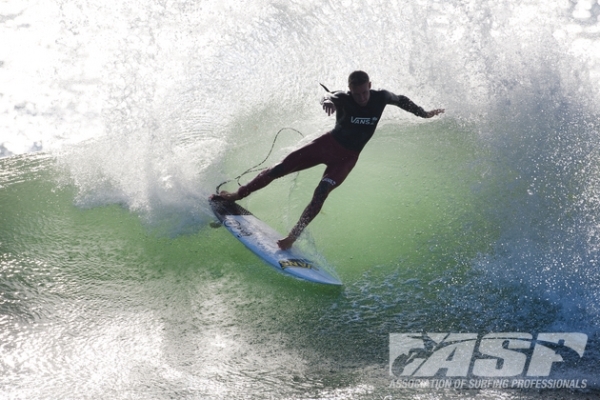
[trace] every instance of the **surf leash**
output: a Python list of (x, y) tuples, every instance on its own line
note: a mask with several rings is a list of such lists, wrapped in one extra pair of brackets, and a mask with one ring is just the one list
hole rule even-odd
[(291, 130), (297, 133), (302, 137), (305, 137), (299, 130), (292, 128), (281, 128), (276, 134), (274, 138), (270, 148), (265, 158), (259, 163), (243, 172), (235, 178), (227, 180), (219, 184), (216, 188), (216, 194), (220, 194), (220, 187), (228, 183), (233, 181), (237, 181), (238, 186), (242, 186), (241, 185), (239, 180), (245, 175), (249, 173), (261, 171), (267, 168), (266, 167), (258, 168), (267, 161), (273, 151), (278, 138), (281, 133), (285, 130)]
[[(241, 186), (239, 180), (245, 175), (252, 172), (256, 172), (264, 170), (267, 167), (259, 168), (268, 158), (271, 154), (273, 150), (278, 137), (282, 131), (287, 130), (291, 130), (298, 133), (301, 137), (305, 137), (299, 130), (292, 128), (281, 128), (275, 136), (270, 149), (267, 155), (261, 162), (245, 171), (236, 177), (232, 179), (227, 180), (219, 184), (216, 188), (216, 194), (219, 194), (219, 190), (221, 186), (235, 180), (238, 184), (238, 186)], [(321, 83), (318, 84), (328, 93), (332, 93), (326, 86)]]

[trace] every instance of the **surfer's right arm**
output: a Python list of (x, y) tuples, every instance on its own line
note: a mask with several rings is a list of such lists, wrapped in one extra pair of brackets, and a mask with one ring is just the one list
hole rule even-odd
[(331, 99), (325, 98), (324, 97), (322, 101), (321, 99), (321, 104), (323, 107), (323, 109), (327, 114), (329, 116), (335, 112), (335, 105)]
[(323, 107), (323, 111), (327, 112), (328, 116), (330, 116), (334, 113), (335, 113), (337, 108), (336, 106), (336, 102), (339, 102), (339, 97), (338, 99), (337, 94), (338, 92), (332, 92), (321, 99), (321, 104)]
[(323, 110), (326, 112), (328, 116), (331, 116), (336, 110), (335, 104), (329, 99), (324, 99), (322, 102)]

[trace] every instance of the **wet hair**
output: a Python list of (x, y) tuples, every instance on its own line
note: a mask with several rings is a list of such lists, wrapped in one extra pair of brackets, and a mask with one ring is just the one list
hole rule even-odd
[(349, 87), (355, 86), (359, 86), (370, 81), (370, 79), (367, 73), (363, 71), (358, 70), (351, 73), (348, 78), (348, 83)]

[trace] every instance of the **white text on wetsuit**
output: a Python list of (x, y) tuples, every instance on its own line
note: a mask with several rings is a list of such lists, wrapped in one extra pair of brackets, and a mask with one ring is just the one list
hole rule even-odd
[(376, 117), (372, 118), (358, 117), (351, 117), (351, 122), (352, 124), (365, 125), (375, 125), (377, 119)]

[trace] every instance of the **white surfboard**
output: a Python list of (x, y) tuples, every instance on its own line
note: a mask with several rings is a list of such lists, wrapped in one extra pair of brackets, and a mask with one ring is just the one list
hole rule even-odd
[(260, 258), (280, 272), (301, 279), (322, 284), (337, 285), (342, 285), (340, 280), (325, 270), (323, 266), (310, 257), (294, 247), (287, 250), (281, 250), (277, 245), (277, 241), (283, 236), (264, 222), (260, 220), (247, 210), (234, 202), (227, 201), (218, 196), (213, 196), (209, 201), (214, 214), (228, 230), (235, 237)]

